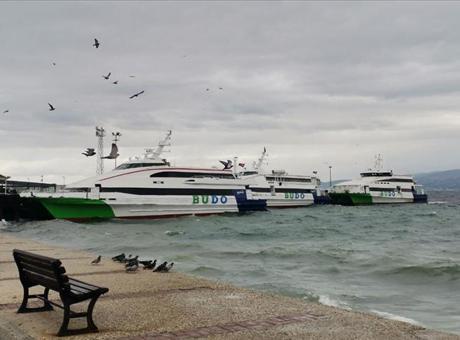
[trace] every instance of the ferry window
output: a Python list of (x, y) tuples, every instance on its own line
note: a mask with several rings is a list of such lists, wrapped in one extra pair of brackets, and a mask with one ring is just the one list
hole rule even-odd
[(234, 179), (234, 178), (233, 174), (229, 173), (230, 174), (220, 173), (210, 173), (190, 172), (168, 171), (160, 171), (149, 176), (152, 177), (161, 177), (182, 178), (213, 178), (230, 179)]

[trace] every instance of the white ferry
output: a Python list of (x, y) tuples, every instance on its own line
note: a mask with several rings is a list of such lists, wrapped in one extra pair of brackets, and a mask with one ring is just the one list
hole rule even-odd
[(245, 179), (252, 194), (252, 198), (262, 199), (266, 200), (268, 208), (281, 208), (302, 207), (311, 205), (315, 203), (315, 198), (319, 189), (320, 183), (320, 179), (314, 176), (298, 175), (290, 175), (284, 170), (273, 170), (269, 173), (264, 172), (263, 167), (267, 157), (267, 151), (265, 147), (260, 157), (255, 163), (252, 171), (244, 171), (240, 173), (240, 178)]
[(256, 198), (248, 200), (247, 196), (251, 196), (244, 180), (239, 178), (233, 171), (208, 168), (174, 167), (165, 159), (160, 158), (164, 148), (170, 145), (171, 131), (169, 131), (164, 140), (159, 143), (156, 149), (146, 149), (143, 156), (131, 159), (107, 173), (89, 178), (67, 186), (65, 191), (51, 194), (29, 194), (29, 199), (24, 201), (24, 210), (22, 215), (27, 218), (38, 219), (58, 219), (79, 220), (99, 218), (120, 218), (127, 219), (171, 217), (176, 216), (217, 214), (250, 210), (266, 210), (266, 202), (262, 199)]
[(422, 186), (417, 185), (413, 177), (406, 175), (395, 175), (392, 170), (382, 170), (382, 157), (378, 154), (374, 169), (370, 169), (361, 173), (361, 178), (354, 180), (340, 183), (333, 186), (329, 194), (332, 204), (351, 205), (364, 205), (390, 203), (423, 203), (427, 202), (427, 197)]

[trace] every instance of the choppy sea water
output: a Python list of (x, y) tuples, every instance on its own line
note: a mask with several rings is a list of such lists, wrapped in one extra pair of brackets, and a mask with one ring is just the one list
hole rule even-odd
[(326, 206), (258, 212), (249, 214), (139, 221), (107, 221), (83, 224), (63, 221), (27, 222), (3, 226), (1, 231), (54, 244), (87, 250), (108, 257), (124, 252), (138, 255), (142, 258), (174, 261), (177, 271), (222, 280), (253, 289), (265, 290), (349, 309), (375, 313), (387, 317), (415, 323), (426, 327), (460, 334), (460, 192), (431, 192), (429, 204), (350, 207)]

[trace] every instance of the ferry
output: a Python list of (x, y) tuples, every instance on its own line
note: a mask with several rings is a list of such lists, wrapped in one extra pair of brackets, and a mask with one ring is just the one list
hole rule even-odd
[(392, 170), (382, 170), (382, 158), (379, 154), (376, 158), (374, 169), (370, 169), (361, 173), (359, 179), (344, 182), (334, 185), (329, 192), (330, 199), (332, 204), (349, 205), (393, 204), (398, 203), (426, 203), (428, 198), (422, 186), (417, 184), (412, 176), (404, 175), (395, 175)]
[(211, 168), (179, 167), (172, 166), (167, 160), (161, 157), (165, 147), (169, 146), (172, 132), (170, 130), (156, 149), (146, 149), (142, 156), (133, 158), (110, 171), (66, 186), (64, 191), (53, 193), (33, 193), (21, 194), (22, 206), (21, 217), (31, 219), (60, 219), (75, 220), (119, 218), (124, 219), (137, 219), (170, 217), (190, 215), (204, 215), (240, 212), (250, 210), (266, 210), (266, 200), (252, 196), (245, 180), (239, 178), (233, 170), (222, 170)]
[(253, 198), (266, 200), (268, 208), (288, 208), (309, 206), (315, 203), (315, 199), (319, 191), (320, 179), (314, 176), (300, 175), (293, 175), (289, 174), (284, 170), (273, 170), (266, 174), (263, 169), (267, 158), (267, 151), (265, 147), (263, 152), (257, 161), (253, 163), (253, 170), (240, 172), (240, 177), (246, 180), (247, 185), (251, 192)]

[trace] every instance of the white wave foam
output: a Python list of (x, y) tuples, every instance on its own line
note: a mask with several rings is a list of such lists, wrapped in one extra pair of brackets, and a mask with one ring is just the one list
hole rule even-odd
[(408, 323), (419, 326), (424, 327), (424, 325), (417, 321), (406, 317), (401, 316), (386, 312), (384, 312), (376, 310), (371, 310), (371, 312), (378, 315), (388, 319), (405, 322)]
[(436, 205), (445, 204), (448, 202), (442, 201), (431, 201), (427, 203), (431, 205), (432, 204)]
[(324, 305), (335, 307), (338, 307), (344, 309), (351, 310), (351, 308), (345, 303), (336, 299), (334, 299), (327, 295), (319, 295), (319, 297), (318, 302)]

